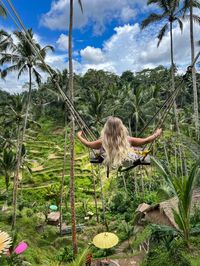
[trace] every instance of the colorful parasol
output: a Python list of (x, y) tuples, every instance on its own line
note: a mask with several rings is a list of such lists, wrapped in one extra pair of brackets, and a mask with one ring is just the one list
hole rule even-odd
[(2, 254), (6, 254), (8, 252), (9, 248), (10, 247), (12, 242), (11, 238), (6, 232), (0, 231), (0, 257), (1, 255)]
[(24, 252), (28, 247), (28, 245), (24, 242), (20, 242), (16, 248), (15, 247), (14, 253), (16, 254), (20, 254)]
[(118, 239), (117, 235), (116, 235), (112, 233), (106, 232), (102, 232), (104, 233), (101, 233), (95, 236), (93, 240), (93, 244), (97, 247), (101, 249), (108, 249), (113, 247), (118, 244), (119, 239)]

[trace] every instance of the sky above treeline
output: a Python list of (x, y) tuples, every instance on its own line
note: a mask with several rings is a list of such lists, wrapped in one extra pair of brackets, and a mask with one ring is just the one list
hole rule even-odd
[[(73, 49), (74, 69), (76, 73), (83, 74), (89, 69), (101, 69), (121, 75), (125, 70), (138, 71), (147, 68), (153, 68), (159, 65), (169, 66), (170, 60), (170, 37), (168, 32), (161, 43), (157, 49), (157, 34), (162, 25), (160, 23), (150, 26), (141, 32), (141, 21), (153, 12), (158, 12), (155, 5), (147, 6), (147, 0), (82, 0), (83, 8), (83, 15), (78, 4), (78, 0), (74, 0), (74, 20), (73, 43)], [(20, 15), (27, 28), (32, 28), (36, 39), (42, 46), (51, 45), (55, 47), (55, 52), (48, 54), (46, 60), (48, 64), (57, 69), (61, 70), (68, 67), (68, 36), (69, 14), (69, 0), (13, 0), (12, 3)], [(185, 22), (182, 34), (177, 24), (174, 24), (173, 32), (174, 36), (174, 47), (175, 63), (177, 64), (179, 71), (184, 71), (190, 62), (189, 24)], [(18, 81), (15, 73), (9, 75), (6, 81), (0, 81), (0, 87), (5, 90), (12, 92), (21, 92), (23, 84), (28, 81), (28, 77), (24, 74)], [(1, 27), (8, 32), (16, 31), (16, 27), (10, 18), (5, 20), (0, 18)], [(195, 25), (195, 35), (197, 39), (200, 31), (200, 26)]]

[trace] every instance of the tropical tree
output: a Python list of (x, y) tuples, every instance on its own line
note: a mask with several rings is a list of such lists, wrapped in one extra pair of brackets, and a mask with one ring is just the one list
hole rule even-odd
[[(76, 221), (75, 202), (74, 179), (74, 172), (75, 166), (74, 168), (75, 154), (74, 143), (75, 125), (74, 116), (72, 112), (71, 114), (71, 123), (70, 144), (70, 199), (71, 207), (72, 227), (72, 241), (74, 257), (77, 255), (78, 249), (76, 235)], [(74, 96), (73, 77), (73, 72), (72, 51), (72, 41), (73, 21), (73, 13), (74, 1), (70, 0), (70, 11), (69, 28), (68, 49), (69, 69), (69, 87), (71, 103), (74, 104)], [(78, 0), (78, 2), (82, 11), (83, 11), (82, 4), (81, 0)]]
[[(195, 57), (194, 39), (194, 35), (193, 22), (197, 22), (199, 25), (200, 21), (200, 17), (196, 15), (193, 14), (193, 8), (200, 8), (200, 4), (199, 1), (193, 0), (184, 0), (183, 7), (184, 11), (184, 15), (183, 17), (184, 19), (188, 19), (190, 23), (190, 37), (191, 57), (191, 63), (192, 65)], [(196, 137), (198, 141), (199, 139), (199, 120), (198, 101), (197, 85), (196, 78), (196, 73), (195, 64), (192, 68), (192, 73), (193, 93), (193, 107), (194, 113), (195, 127)], [(186, 14), (186, 13), (189, 9), (189, 15)]]
[[(157, 46), (159, 46), (164, 36), (168, 30), (169, 28), (170, 34), (170, 46), (171, 68), (171, 77), (172, 91), (174, 91), (175, 85), (175, 68), (174, 59), (173, 38), (173, 24), (174, 22), (178, 22), (181, 32), (183, 29), (183, 24), (180, 18), (182, 14), (182, 10), (179, 7), (179, 0), (170, 1), (170, 0), (165, 1), (155, 0), (148, 0), (147, 5), (154, 4), (155, 4), (160, 8), (161, 12), (161, 14), (159, 14), (153, 13), (149, 15), (149, 17), (142, 21), (142, 30), (151, 24), (158, 22), (163, 22), (164, 24), (160, 30), (157, 37), (158, 37), (158, 42)], [(175, 118), (176, 128), (178, 131), (178, 121), (176, 107), (176, 103), (174, 100), (174, 106)]]
[[(147, 119), (148, 115), (152, 109), (153, 105), (155, 109), (155, 100), (152, 92), (152, 95), (150, 95), (151, 89), (151, 87), (147, 94), (147, 92), (144, 86), (140, 86), (136, 89), (135, 90), (129, 86), (127, 86), (126, 90), (126, 94), (127, 96), (125, 102), (124, 100), (123, 108), (128, 115), (129, 125), (130, 130), (133, 123), (136, 137), (138, 134), (138, 125), (144, 126), (145, 122)], [(148, 93), (148, 98), (147, 96)]]
[[(23, 127), (19, 139), (17, 150), (16, 160), (17, 160), (16, 170), (14, 178), (13, 201), (14, 210), (13, 216), (13, 220), (12, 227), (15, 228), (16, 219), (17, 197), (17, 192), (19, 175), (19, 171), (21, 163), (21, 156), (24, 139), (25, 132), (27, 127), (28, 116), (30, 107), (31, 100), (32, 84), (32, 75), (37, 83), (37, 84), (41, 84), (41, 76), (38, 70), (46, 71), (46, 69), (41, 61), (40, 56), (44, 59), (46, 55), (49, 50), (53, 51), (53, 47), (48, 45), (43, 48), (35, 41), (32, 30), (30, 29), (25, 33), (17, 31), (13, 33), (18, 42), (14, 42), (11, 38), (11, 42), (7, 45), (0, 48), (0, 65), (6, 65), (5, 69), (1, 73), (1, 77), (4, 78), (8, 75), (7, 74), (14, 71), (18, 71), (18, 80), (22, 74), (27, 71), (29, 78), (29, 88)], [(38, 52), (34, 50), (30, 42), (34, 43), (38, 50)]]

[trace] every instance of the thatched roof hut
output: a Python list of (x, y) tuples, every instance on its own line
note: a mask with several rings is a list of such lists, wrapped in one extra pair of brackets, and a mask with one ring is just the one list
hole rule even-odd
[[(157, 224), (159, 224), (171, 226), (176, 228), (177, 226), (174, 219), (173, 213), (173, 209), (177, 210), (178, 206), (178, 197), (174, 197), (170, 199), (162, 202), (156, 205), (152, 206), (149, 205), (144, 203), (139, 205), (136, 211), (136, 212), (141, 213), (141, 217), (150, 222)], [(200, 205), (200, 188), (193, 190), (192, 201), (192, 208), (196, 205)]]

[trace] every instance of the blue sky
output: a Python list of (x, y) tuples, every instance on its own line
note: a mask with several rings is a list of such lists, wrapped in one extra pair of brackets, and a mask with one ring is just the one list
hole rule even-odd
[[(154, 25), (141, 32), (140, 26), (142, 19), (148, 16), (149, 13), (156, 9), (154, 6), (148, 7), (145, 0), (82, 0), (84, 13), (82, 14), (78, 5), (78, 1), (74, 0), (74, 28), (73, 39), (74, 61), (74, 68), (77, 73), (84, 74), (89, 68), (101, 69), (119, 74), (126, 70), (137, 71), (147, 68), (152, 68), (161, 64), (169, 67), (170, 58), (169, 41), (169, 32), (166, 35), (158, 49), (156, 36), (161, 25)], [(20, 15), (27, 28), (32, 28), (35, 34), (35, 38), (43, 45), (50, 44), (55, 47), (55, 53), (49, 54), (47, 58), (47, 63), (51, 64), (53, 67), (61, 70), (67, 67), (67, 49), (69, 0), (43, 0), (39, 1), (33, 0), (12, 0), (13, 4)], [(190, 60), (189, 37), (189, 25), (185, 22), (183, 34), (175, 24), (173, 30), (175, 43), (174, 47), (175, 53), (175, 61), (182, 72)], [(20, 81), (16, 80), (16, 76), (14, 72), (6, 82), (0, 81), (0, 88), (14, 92), (19, 92), (23, 83), (26, 82), (26, 76), (22, 77)], [(11, 31), (17, 29), (10, 19), (4, 20), (0, 19), (0, 23), (5, 30)], [(195, 33), (199, 31), (195, 25)]]

